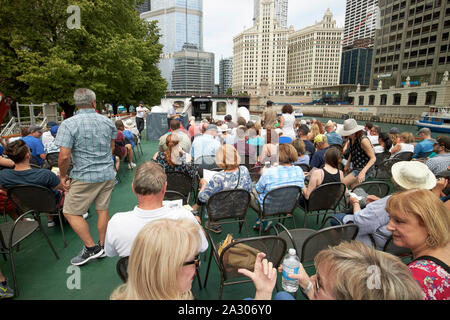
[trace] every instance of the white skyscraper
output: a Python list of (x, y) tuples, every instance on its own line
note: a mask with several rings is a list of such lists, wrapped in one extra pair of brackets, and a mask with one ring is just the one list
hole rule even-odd
[[(281, 27), (287, 27), (288, 17), (288, 0), (275, 0), (275, 17), (278, 21)], [(254, 20), (255, 24), (257, 22), (259, 17), (260, 3), (262, 1), (268, 1), (266, 0), (254, 0)]]
[(347, 0), (346, 7), (344, 37), (343, 46), (346, 47), (353, 45), (354, 41), (360, 39), (374, 39), (376, 30), (378, 25), (377, 21), (379, 20), (378, 0)]

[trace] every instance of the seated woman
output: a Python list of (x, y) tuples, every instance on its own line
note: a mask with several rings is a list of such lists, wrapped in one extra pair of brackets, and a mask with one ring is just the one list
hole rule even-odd
[[(206, 204), (211, 196), (216, 193), (224, 190), (241, 189), (251, 192), (252, 190), (252, 184), (250, 175), (248, 169), (244, 166), (240, 166), (241, 160), (237, 150), (232, 146), (224, 144), (218, 149), (215, 157), (217, 166), (223, 170), (214, 175), (209, 182), (204, 179), (200, 180), (200, 189), (198, 197), (198, 202), (193, 207), (195, 213), (202, 205)], [(221, 226), (206, 223), (204, 228), (216, 233), (221, 233)]]
[(393, 157), (400, 153), (405, 152), (414, 152), (414, 150), (415, 146), (413, 144), (415, 140), (413, 134), (410, 132), (402, 132), (398, 138), (398, 141), (396, 145), (390, 150), (391, 156), (392, 157)]
[[(345, 177), (344, 182), (348, 188), (352, 190), (369, 178), (373, 170), (376, 158), (371, 142), (364, 134), (364, 127), (358, 125), (355, 119), (348, 119), (344, 121), (344, 126), (339, 129), (338, 132), (342, 137), (349, 137), (350, 142), (348, 147), (350, 155), (346, 164), (344, 172), (349, 174)], [(350, 165), (353, 168), (350, 170)]]
[(174, 133), (167, 136), (166, 140), (167, 150), (164, 152), (157, 152), (152, 159), (163, 167), (166, 173), (183, 173), (187, 175), (193, 179), (198, 173), (198, 167), (193, 164), (191, 154), (184, 152), (179, 143), (180, 139), (179, 134)]
[[(0, 188), (4, 194), (4, 199), (0, 205), (3, 207), (6, 200), (6, 193), (9, 188), (19, 185), (39, 185), (51, 189), (54, 193), (57, 201), (60, 201), (61, 197), (61, 191), (66, 190), (60, 180), (52, 171), (44, 169), (32, 169), (30, 165), (31, 152), (26, 144), (23, 140), (17, 140), (8, 144), (4, 153), (15, 163), (14, 169), (4, 169), (0, 171)], [(55, 223), (52, 216), (48, 216), (48, 227), (53, 227)], [(11, 217), (18, 218), (17, 213)]]
[(450, 300), (450, 214), (442, 201), (431, 191), (425, 190), (413, 189), (392, 195), (387, 202), (386, 209), (390, 216), (387, 229), (392, 232), (394, 244), (399, 247), (409, 248), (412, 252), (414, 260), (408, 266), (414, 279), (418, 282), (424, 293), (426, 300)]
[[(273, 189), (285, 186), (298, 186), (302, 188), (304, 187), (305, 176), (303, 170), (299, 167), (291, 165), (298, 160), (298, 156), (294, 147), (289, 144), (279, 144), (279, 165), (275, 167), (264, 168), (262, 175), (255, 187), (256, 194), (254, 191), (250, 203), (251, 207), (257, 212), (260, 212), (263, 205), (264, 197)], [(273, 221), (263, 221), (263, 227), (265, 232), (268, 231)], [(258, 231), (261, 226), (261, 222), (259, 218), (253, 228)]]
[(266, 143), (262, 148), (261, 153), (259, 157), (259, 163), (264, 166), (265, 166), (268, 162), (270, 166), (274, 166), (278, 165), (278, 144), (279, 138), (274, 129), (267, 129), (266, 132)]
[(125, 129), (124, 125), (122, 121), (123, 120), (118, 120), (114, 123), (118, 131), (117, 137), (115, 141), (115, 149), (114, 153), (121, 159), (128, 158), (128, 168), (131, 170), (136, 167), (136, 164), (132, 162), (133, 156), (133, 151), (131, 142), (126, 139), (123, 133)]
[(306, 155), (306, 149), (305, 144), (302, 139), (297, 139), (293, 141), (293, 145), (296, 150), (298, 155), (298, 160), (293, 164), (304, 164), (309, 165), (310, 159), (309, 155)]
[[(288, 274), (288, 277), (299, 280), (300, 290), (311, 300), (423, 300), (423, 296), (419, 286), (410, 273), (406, 265), (396, 256), (372, 248), (358, 241), (343, 242), (339, 245), (319, 252), (314, 259), (316, 274), (310, 278), (301, 264), (298, 274)], [(282, 266), (278, 270), (282, 272)]]
[(330, 148), (324, 153), (325, 162), (325, 166), (321, 169), (316, 169), (311, 172), (309, 184), (302, 189), (303, 196), (300, 200), (300, 205), (304, 204), (304, 200), (307, 200), (313, 191), (318, 187), (323, 184), (335, 182), (344, 182), (344, 176), (343, 172), (339, 169), (339, 165), (342, 159), (342, 155), (339, 149), (335, 148)]
[(392, 142), (389, 135), (386, 133), (380, 133), (378, 137), (378, 145), (373, 148), (377, 159), (382, 158), (380, 157), (389, 158), (390, 156), (390, 151), (389, 151), (392, 147)]
[(193, 300), (191, 289), (193, 279), (200, 262), (199, 255), (201, 247), (201, 239), (199, 235), (199, 226), (186, 219), (173, 220), (165, 219), (159, 219), (147, 224), (138, 234), (134, 241), (129, 258), (128, 269), (128, 281), (116, 289), (111, 295), (110, 300)]

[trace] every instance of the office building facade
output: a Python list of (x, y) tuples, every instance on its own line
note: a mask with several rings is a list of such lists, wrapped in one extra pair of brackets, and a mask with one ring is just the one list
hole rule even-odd
[(233, 40), (234, 44), (233, 65), (233, 94), (246, 93), (252, 95), (256, 95), (260, 90), (260, 84), (263, 83), (267, 84), (269, 94), (284, 94), (286, 81), (287, 56), (288, 44), (288, 35), (293, 29), (282, 28), (276, 19), (275, 12), (275, 1), (271, 0), (259, 1), (259, 15), (255, 25), (236, 36)]
[(214, 94), (215, 78), (215, 70), (214, 55), (215, 54), (201, 51), (194, 44), (185, 44), (181, 50), (173, 54), (174, 65), (174, 69), (172, 73), (172, 88), (167, 92), (170, 93), (204, 94)]
[(233, 72), (233, 58), (228, 58), (224, 59), (221, 59), (219, 63), (219, 92), (220, 94), (224, 94), (229, 88), (232, 88)]
[(147, 5), (143, 7), (151, 10), (140, 14), (141, 18), (150, 21), (157, 21), (161, 36), (160, 43), (163, 44), (163, 54), (159, 66), (162, 75), (168, 83), (168, 90), (173, 90), (173, 73), (175, 66), (174, 53), (183, 51), (183, 47), (186, 43), (195, 45), (198, 50), (203, 51), (203, 0), (152, 0)]
[(342, 54), (341, 69), (340, 80), (340, 84), (348, 84), (368, 86), (370, 84), (371, 72), (373, 49), (369, 48), (354, 48), (344, 51)]
[(287, 86), (310, 87), (330, 86), (339, 84), (342, 48), (343, 28), (338, 28), (333, 16), (332, 12), (328, 9), (320, 22), (314, 25), (289, 34), (287, 64)]
[(409, 78), (410, 85), (417, 86), (440, 83), (446, 71), (450, 71), (450, 6), (448, 1), (444, 0), (425, 1), (413, 0), (379, 0), (381, 29), (376, 32), (374, 49), (373, 68), (370, 87), (374, 88), (380, 85), (384, 89), (388, 89), (393, 86), (398, 87), (404, 86)]
[(379, 26), (379, 19), (378, 0), (347, 0), (346, 5), (343, 48), (354, 46), (353, 45), (355, 40), (362, 39), (368, 39), (367, 47), (373, 46), (373, 39), (374, 39), (376, 30)]

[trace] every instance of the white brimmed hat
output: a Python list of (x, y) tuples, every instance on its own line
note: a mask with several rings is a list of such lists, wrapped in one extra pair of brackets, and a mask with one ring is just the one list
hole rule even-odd
[(130, 128), (128, 129), (135, 127), (134, 121), (131, 119), (129, 119), (125, 121), (124, 124), (125, 128)]
[(337, 133), (343, 137), (349, 136), (359, 131), (361, 131), (365, 129), (364, 126), (362, 126), (358, 125), (355, 119), (348, 119), (344, 121), (344, 123), (343, 127), (340, 128)]
[(218, 131), (222, 133), (225, 132), (229, 131), (228, 125), (226, 124), (222, 124), (218, 129)]
[(392, 173), (393, 180), (401, 187), (407, 190), (414, 189), (422, 189), (429, 190), (433, 189), (436, 185), (436, 179), (434, 175), (428, 167), (424, 163), (417, 161), (403, 161), (394, 164), (391, 169)]

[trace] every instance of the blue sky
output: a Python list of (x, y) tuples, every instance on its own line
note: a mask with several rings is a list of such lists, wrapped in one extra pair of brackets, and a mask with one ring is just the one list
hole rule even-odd
[[(216, 71), (216, 83), (218, 83), (218, 76), (219, 70), (218, 65), (221, 58), (232, 57), (233, 53), (233, 37), (240, 33), (245, 29), (251, 27), (253, 23), (253, 0), (204, 0), (203, 3), (204, 8), (203, 12), (204, 16), (203, 24), (204, 40), (204, 50), (215, 53)], [(288, 26), (292, 26), (297, 30), (315, 24), (316, 21), (320, 21), (328, 7), (332, 11), (339, 27), (344, 27), (345, 19), (345, 0), (289, 0), (288, 21)]]

